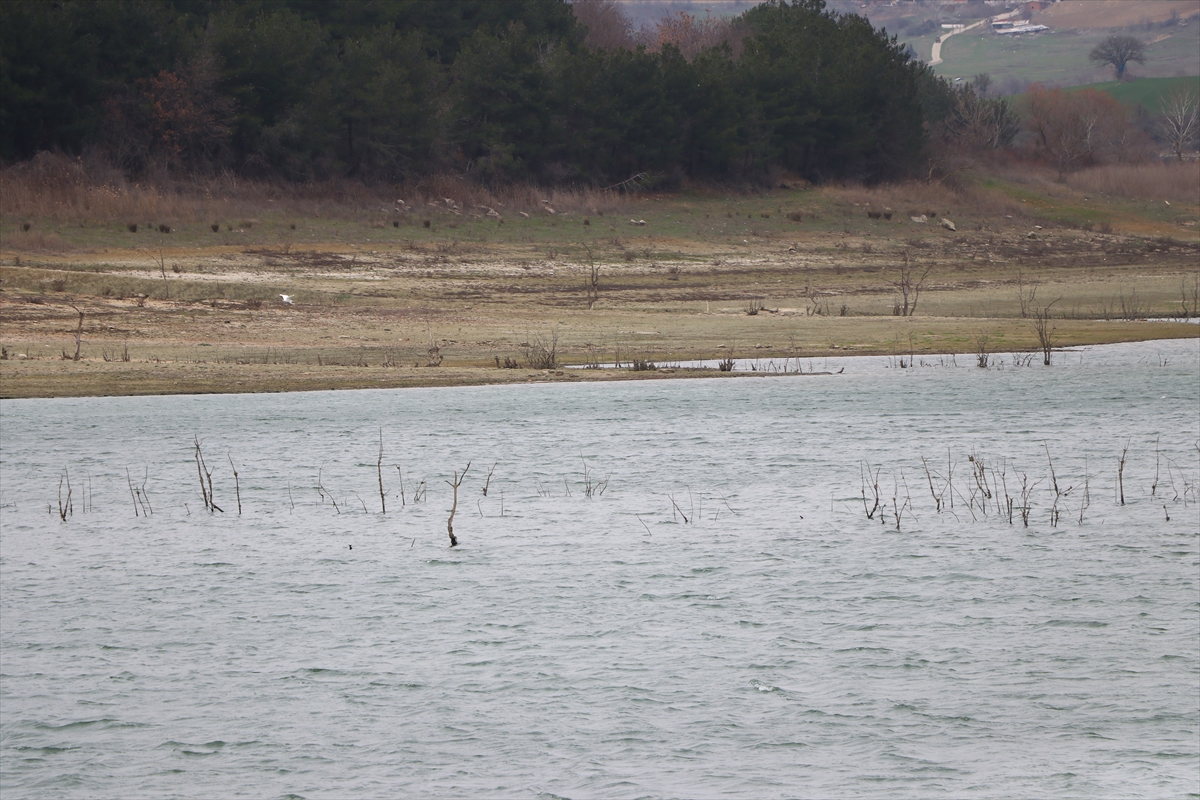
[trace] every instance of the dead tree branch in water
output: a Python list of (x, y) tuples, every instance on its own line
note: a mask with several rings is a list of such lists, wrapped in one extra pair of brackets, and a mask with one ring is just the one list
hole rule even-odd
[[(60, 482), (58, 490), (58, 502), (60, 518), (64, 523), (69, 515), (73, 515), (72, 490), (70, 483), (68, 470), (64, 469), (64, 474), (60, 478)], [(67, 488), (67, 494), (65, 500), (63, 498), (62, 491), (64, 480)]]
[[(879, 472), (881, 468), (876, 468), (872, 476), (870, 465), (865, 462), (860, 462), (860, 476), (862, 484), (862, 497), (864, 509), (867, 519), (871, 520), (880, 507), (880, 498), (878, 480)], [(868, 485), (872, 487), (874, 498), (874, 504), (868, 509), (866, 491)], [(868, 478), (872, 481), (868, 484)]]
[(320, 467), (318, 473), (318, 478), (317, 489), (323, 503), (327, 496), (337, 513), (340, 514), (340, 508), (331, 492), (323, 487), (322, 478), (323, 467)]
[(689, 519), (682, 511), (674, 499), (673, 495), (667, 494), (673, 508), (673, 520), (676, 512), (682, 517), (684, 523), (689, 524)]
[(452, 486), (453, 492), (453, 501), (447, 523), (447, 529), (450, 542), (450, 547), (454, 547), (458, 545), (457, 539), (454, 533), (452, 524), (457, 508), (457, 498), (458, 490), (470, 467), (471, 462), (468, 462), (461, 475), (455, 471), (453, 482), (446, 480), (447, 484)]
[(242, 512), (242, 507), (240, 499), (240, 486), (238, 473), (232, 461), (231, 455), (227, 452), (227, 457), (229, 461), (235, 482), (235, 492), (237, 501), (238, 515), (240, 516)]
[(377, 471), (378, 485), (381, 503), (381, 513), (386, 514), (386, 507), (385, 494), (382, 479), (382, 459), (383, 455), (382, 430), (380, 427), (379, 432), (379, 447), (377, 459)]
[[(128, 467), (126, 468), (127, 474), (127, 483), (130, 491), (131, 497), (135, 511), (135, 517), (140, 516), (139, 508), (129, 472)], [(202, 494), (204, 492), (203, 481), (201, 481)], [(206, 509), (207, 507), (207, 500), (206, 502)]]
[(486, 497), (490, 486), (490, 481), (494, 472), (495, 467), (497, 466), (498, 462), (495, 462), (492, 467), (489, 471), (486, 478), (485, 485), (482, 490), (482, 495)]
[(1125, 501), (1123, 489), (1123, 475), (1129, 443), (1128, 438), (1126, 444), (1123, 449), (1118, 461), (1118, 480), (1119, 502), (1121, 506), (1125, 505)]
[(211, 477), (212, 473), (207, 467), (202, 454), (202, 449), (198, 437), (194, 437), (195, 458), (198, 470), (200, 485), (206, 509), (211, 513), (218, 511), (225, 512), (215, 504)]

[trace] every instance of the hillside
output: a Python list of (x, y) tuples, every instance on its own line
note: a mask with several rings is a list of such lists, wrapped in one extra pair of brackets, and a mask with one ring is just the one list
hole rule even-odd
[[(986, 26), (948, 38), (941, 52), (942, 62), (934, 67), (936, 74), (952, 79), (988, 72), (999, 90), (1014, 94), (1033, 82), (1062, 86), (1097, 83), (1113, 78), (1111, 70), (1093, 65), (1087, 57), (1093, 46), (1113, 33), (1133, 35), (1147, 43), (1147, 63), (1130, 68), (1135, 77), (1172, 77), (1200, 75), (1200, 3), (1188, 0), (1158, 2), (1151, 0), (1065, 0), (1029, 16), (1033, 23), (1049, 26), (1049, 32), (1018, 36), (995, 36)], [(929, 61), (934, 40), (945, 33), (942, 24), (967, 24), (1004, 11), (1001, 7), (972, 2), (951, 4), (919, 1), (902, 3), (830, 3), (837, 11), (863, 14), (911, 46), (922, 60)]]

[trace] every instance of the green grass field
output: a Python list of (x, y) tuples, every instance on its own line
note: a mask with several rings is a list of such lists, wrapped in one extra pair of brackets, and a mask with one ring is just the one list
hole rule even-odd
[(1145, 78), (1123, 82), (1111, 81), (1080, 86), (1073, 89), (1089, 88), (1109, 93), (1121, 103), (1134, 107), (1141, 105), (1152, 115), (1160, 112), (1163, 98), (1177, 91), (1200, 91), (1200, 75), (1191, 77)]
[[(1040, 34), (1017, 36), (999, 36), (981, 28), (949, 38), (942, 50), (943, 62), (933, 68), (942, 77), (969, 79), (978, 73), (989, 73), (998, 87), (1010, 79), (1064, 86), (1092, 83), (1113, 76), (1112, 68), (1099, 68), (1088, 60), (1089, 52), (1112, 31), (1050, 31)], [(1168, 37), (1146, 47), (1147, 59), (1144, 65), (1131, 64), (1129, 70), (1135, 77), (1167, 77), (1200, 75), (1200, 23), (1172, 29)], [(927, 59), (932, 38), (923, 37), (913, 43), (920, 56)], [(1154, 32), (1134, 34), (1146, 42), (1164, 34)]]

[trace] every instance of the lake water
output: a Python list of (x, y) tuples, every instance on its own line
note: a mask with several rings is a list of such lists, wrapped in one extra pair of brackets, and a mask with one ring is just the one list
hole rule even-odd
[[(969, 358), (929, 359), (907, 370), (884, 358), (817, 360), (811, 367), (834, 375), (273, 395), (41, 400), (0, 402), (0, 785), (4, 798), (464, 796), (537, 798), (650, 797), (1182, 797), (1200, 794), (1200, 343), (1188, 340), (1090, 348), (1055, 355), (1055, 365), (978, 370)], [(205, 512), (192, 440), (199, 438), (220, 512)], [(453, 526), (461, 546), (448, 548), (449, 479), (466, 467)], [(387, 513), (381, 514), (377, 470), (381, 432)], [(60, 479), (70, 474), (71, 503), (59, 518)]]

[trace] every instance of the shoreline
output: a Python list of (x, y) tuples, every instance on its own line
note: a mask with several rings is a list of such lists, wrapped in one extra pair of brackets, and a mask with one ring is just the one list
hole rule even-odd
[[(722, 371), (712, 367), (682, 367), (669, 360), (651, 369), (591, 367), (585, 364), (562, 364), (551, 370), (511, 369), (471, 366), (346, 367), (338, 364), (316, 369), (279, 369), (283, 365), (199, 364), (183, 362), (108, 362), (93, 360), (11, 359), (0, 362), (0, 400), (234, 394), (270, 394), (329, 391), (616, 382), (647, 380), (834, 377), (838, 372), (827, 368), (828, 361), (840, 362), (863, 358), (887, 358), (901, 364), (911, 357), (917, 368), (936, 359), (976, 358), (978, 354), (967, 350), (903, 353), (881, 348), (848, 353), (840, 348), (794, 355), (763, 355), (753, 359), (764, 364), (772, 360), (797, 361), (811, 371), (797, 372), (774, 369)], [(1059, 354), (1097, 346), (1200, 339), (1193, 322), (1143, 324), (1188, 326), (1192, 330), (1178, 331), (1180, 335), (1082, 339), (1056, 345), (1053, 352)], [(1034, 357), (1029, 366), (1041, 367), (1039, 350), (1011, 348), (991, 352), (1002, 368), (1017, 356)]]

